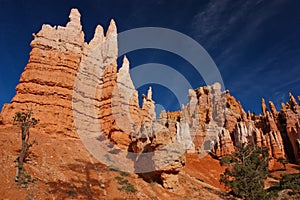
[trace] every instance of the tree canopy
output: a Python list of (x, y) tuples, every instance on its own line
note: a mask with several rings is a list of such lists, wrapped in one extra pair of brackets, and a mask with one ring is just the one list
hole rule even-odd
[(233, 194), (239, 197), (252, 200), (261, 199), (267, 199), (267, 193), (264, 189), (264, 182), (267, 177), (268, 173), (268, 163), (269, 159), (268, 148), (258, 147), (251, 145), (242, 144), (241, 146), (237, 147), (235, 152), (230, 156), (223, 157), (221, 160), (221, 165), (227, 165), (228, 167), (225, 171), (221, 176), (220, 181), (221, 183), (225, 184), (225, 186), (230, 188)]

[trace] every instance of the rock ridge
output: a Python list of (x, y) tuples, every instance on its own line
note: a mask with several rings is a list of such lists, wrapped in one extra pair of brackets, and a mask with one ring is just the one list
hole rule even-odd
[[(96, 119), (106, 137), (118, 148), (130, 152), (136, 153), (135, 161), (136, 169), (145, 167), (148, 158), (143, 156), (143, 153), (150, 153), (155, 175), (160, 178), (165, 188), (174, 189), (179, 188), (177, 175), (185, 164), (185, 153), (197, 153), (201, 156), (211, 153), (217, 157), (221, 157), (232, 153), (236, 146), (246, 143), (269, 148), (272, 166), (278, 158), (284, 157), (295, 163), (300, 157), (300, 104), (293, 95), (289, 93), (290, 101), (282, 104), (281, 110), (277, 110), (273, 102), (268, 102), (269, 110), (263, 98), (261, 103), (262, 115), (244, 111), (242, 104), (233, 97), (228, 90), (223, 91), (220, 83), (189, 90), (189, 101), (187, 105), (183, 105), (181, 110), (174, 112), (162, 111), (156, 120), (155, 102), (152, 98), (152, 88), (150, 87), (146, 95), (142, 96), (142, 107), (139, 106), (138, 92), (135, 87), (130, 76), (130, 61), (124, 56), (122, 66), (118, 69), (117, 62), (118, 54), (117, 31), (116, 23), (112, 19), (105, 35), (103, 26), (98, 25), (95, 30), (94, 37), (88, 43), (84, 41), (84, 36), (80, 19), (80, 14), (77, 9), (72, 9), (69, 16), (69, 21), (65, 27), (57, 26), (43, 25), (30, 44), (32, 48), (29, 60), (21, 76), (20, 81), (16, 88), (16, 94), (9, 104), (3, 106), (0, 118), (0, 124), (11, 124), (14, 113), (21, 110), (32, 109), (36, 118), (40, 119), (40, 124), (36, 127), (47, 134), (60, 134), (78, 138), (74, 121), (74, 115), (80, 119), (80, 127), (92, 135), (98, 130), (92, 130), (90, 121)], [(94, 114), (86, 113), (88, 109), (96, 110)], [(146, 177), (150, 174), (139, 174)], [(171, 147), (166, 149), (167, 144)]]

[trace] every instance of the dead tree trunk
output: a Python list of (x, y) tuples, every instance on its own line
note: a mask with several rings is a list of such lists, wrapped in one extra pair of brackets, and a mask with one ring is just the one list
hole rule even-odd
[(14, 122), (18, 124), (21, 129), (21, 137), (22, 141), (21, 147), (21, 151), (19, 155), (16, 160), (17, 164), (16, 168), (16, 172), (15, 181), (19, 183), (19, 185), (23, 185), (29, 182), (31, 178), (30, 177), (30, 176), (26, 174), (26, 172), (24, 168), (24, 163), (29, 149), (35, 142), (30, 143), (29, 138), (30, 134), (29, 132), (29, 128), (32, 127), (38, 123), (38, 120), (31, 118), (32, 111), (30, 109), (28, 113), (21, 112), (16, 113), (15, 117), (14, 118)]
[(29, 148), (29, 144), (26, 142), (28, 141), (27, 137), (29, 134), (27, 133), (28, 131), (29, 130), (25, 127), (21, 127), (22, 131), (22, 142), (20, 155), (18, 157), (17, 162), (17, 166), (16, 179), (19, 183), (20, 184), (26, 183), (28, 181), (26, 177), (26, 174), (24, 168), (24, 162), (27, 151)]

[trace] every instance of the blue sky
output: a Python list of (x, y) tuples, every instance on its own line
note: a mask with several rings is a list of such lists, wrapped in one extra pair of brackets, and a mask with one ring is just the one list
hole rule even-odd
[[(144, 0), (108, 0), (104, 1), (60, 0), (45, 1), (41, 0), (0, 0), (0, 21), (1, 26), (0, 43), (0, 106), (9, 102), (15, 93), (15, 87), (28, 60), (30, 49), (29, 43), (33, 38), (31, 33), (37, 33), (43, 24), (63, 25), (67, 23), (70, 9), (74, 7), (78, 8), (82, 16), (81, 20), (86, 41), (90, 40), (97, 24), (102, 24), (106, 30), (111, 18), (115, 19), (119, 32), (140, 27), (162, 27), (172, 29), (183, 33), (194, 39), (206, 49), (215, 62), (222, 76), (225, 86), (242, 104), (245, 110), (250, 110), (257, 113), (261, 113), (260, 106), (261, 98), (274, 101), (275, 105), (279, 108), (280, 102), (288, 100), (288, 93), (292, 92), (295, 96), (300, 94), (300, 1), (296, 0), (204, 0)], [(132, 67), (151, 62), (159, 63), (172, 66), (188, 79), (193, 87), (198, 87), (205, 84), (200, 76), (194, 72), (189, 63), (176, 55), (164, 51), (147, 49), (135, 51), (128, 54)], [(159, 103), (164, 103), (166, 108), (172, 110), (178, 109), (178, 105), (167, 88), (161, 86), (153, 85), (153, 97)], [(140, 87), (140, 92), (145, 92), (148, 86)]]

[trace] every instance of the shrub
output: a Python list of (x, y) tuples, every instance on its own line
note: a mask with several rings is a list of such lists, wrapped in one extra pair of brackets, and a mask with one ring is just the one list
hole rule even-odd
[(126, 179), (122, 177), (118, 176), (115, 177), (115, 178), (121, 186), (121, 187), (118, 188), (118, 190), (123, 191), (134, 193), (138, 192), (137, 191), (131, 183), (128, 183), (130, 182)]
[(294, 193), (300, 193), (300, 173), (295, 173), (291, 174), (283, 174), (281, 175), (280, 184), (281, 189), (289, 189), (293, 190)]

